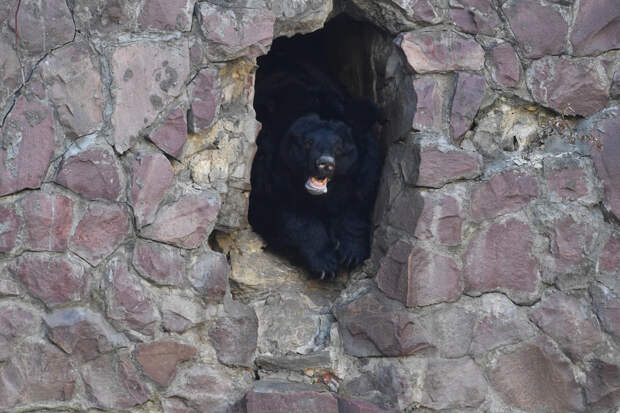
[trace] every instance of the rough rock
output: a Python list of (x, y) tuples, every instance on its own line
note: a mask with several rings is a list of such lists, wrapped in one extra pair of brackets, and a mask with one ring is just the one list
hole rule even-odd
[(573, 51), (576, 56), (596, 55), (609, 50), (617, 49), (620, 42), (620, 7), (614, 0), (605, 0), (597, 2), (580, 2), (576, 14), (575, 22), (572, 30), (570, 39), (573, 46)]
[(609, 289), (602, 285), (598, 284), (593, 284), (589, 289), (593, 302), (592, 304), (598, 318), (603, 329), (617, 338), (620, 339), (620, 298), (614, 295)]
[[(263, 300), (252, 304), (259, 321), (257, 347), (257, 363), (272, 366), (285, 366), (294, 371), (301, 371), (309, 367), (317, 367), (317, 364), (301, 367), (306, 363), (316, 362), (320, 366), (329, 366), (331, 358), (321, 352), (324, 340), (323, 335), (328, 333), (331, 319), (325, 314), (329, 303), (327, 298), (309, 294), (309, 290), (295, 294), (275, 291)], [(278, 336), (278, 341), (272, 338)]]
[(227, 289), (230, 269), (226, 256), (206, 248), (203, 253), (193, 258), (191, 263), (187, 272), (187, 277), (194, 288), (199, 291), (201, 296), (208, 302), (222, 302)]
[(144, 5), (138, 16), (138, 23), (140, 28), (148, 30), (172, 31), (176, 30), (183, 31), (191, 30), (192, 16), (195, 0), (147, 0)]
[(558, 343), (561, 349), (573, 359), (581, 357), (591, 352), (603, 341), (596, 318), (584, 302), (564, 293), (555, 291), (545, 295), (541, 301), (529, 311), (529, 315), (535, 324)]
[(454, 148), (446, 148), (429, 146), (421, 149), (420, 154), (419, 174), (417, 182), (417, 186), (439, 188), (447, 183), (462, 179), (469, 179), (474, 178), (480, 175), (482, 164), (482, 158), (479, 154)]
[(478, 407), (485, 401), (487, 390), (487, 385), (484, 377), (479, 367), (469, 358), (452, 360), (429, 360), (424, 379), (424, 394), (422, 398), (422, 405), (435, 409), (474, 408)]
[(594, 359), (590, 364), (590, 367), (587, 372), (587, 379), (585, 387), (585, 394), (589, 409), (593, 412), (600, 412), (611, 411), (619, 405), (620, 401), (620, 365)]
[(490, 49), (489, 54), (489, 64), (491, 68), (491, 73), (493, 81), (502, 86), (512, 88), (518, 86), (520, 81), (520, 64), (519, 59), (513, 47), (508, 43), (503, 43)]
[[(308, 284), (308, 275), (301, 269), (292, 265), (289, 261), (268, 251), (264, 250), (265, 244), (259, 235), (250, 230), (244, 230), (233, 235), (233, 248), (229, 252), (231, 268), (229, 274), (231, 285), (235, 286), (235, 297), (253, 298), (257, 292), (289, 287), (302, 288)], [(323, 292), (327, 295), (329, 290), (315, 284), (311, 288), (316, 288)]]
[(9, 268), (24, 285), (31, 294), (44, 302), (47, 307), (54, 307), (63, 304), (84, 299), (88, 296), (88, 280), (90, 276), (83, 264), (76, 259), (66, 256), (50, 255), (39, 253), (26, 253), (19, 257), (13, 266)]
[(18, 215), (13, 207), (0, 206), (0, 253), (7, 253), (12, 251), (16, 244), (17, 238), (20, 228), (22, 225), (22, 218)]
[(387, 413), (394, 412), (391, 410), (385, 410), (365, 401), (355, 400), (348, 398), (342, 397), (338, 397), (338, 413)]
[(188, 116), (188, 126), (193, 133), (197, 133), (209, 127), (213, 123), (221, 97), (221, 91), (218, 82), (218, 76), (216, 71), (207, 69), (203, 69), (198, 73), (196, 77), (192, 82), (193, 88), (193, 92), (190, 110)]
[(41, 183), (51, 161), (54, 149), (54, 125), (51, 108), (40, 103), (33, 99), (29, 100), (25, 96), (20, 96), (7, 118), (0, 132), (3, 144), (0, 148), (0, 196), (10, 194), (26, 188), (38, 188)]
[(105, 35), (109, 33), (115, 35), (123, 31), (129, 31), (135, 27), (135, 12), (138, 8), (139, 1), (135, 0), (84, 0), (77, 3), (73, 6), (73, 15), (77, 28), (84, 32), (88, 32), (99, 35)]
[(145, 402), (151, 397), (149, 390), (142, 383), (128, 353), (117, 355), (110, 353), (101, 356), (81, 367), (81, 375), (87, 390), (89, 397), (96, 407), (103, 409), (127, 409)]
[(410, 256), (415, 246), (408, 241), (400, 240), (392, 245), (391, 245), (383, 259), (377, 272), (376, 282), (380, 290), (384, 292), (389, 297), (400, 301), (405, 304), (408, 302), (409, 288), (409, 264)]
[[(389, 148), (385, 157), (384, 165), (381, 178), (381, 182), (378, 188), (378, 193), (374, 209), (374, 218), (375, 222), (380, 222), (390, 211), (393, 202), (403, 191), (405, 183), (412, 186), (417, 182), (419, 166), (419, 146), (411, 143), (406, 143), (402, 142), (394, 145)], [(424, 201), (418, 196), (420, 204)], [(409, 191), (405, 190), (405, 195), (408, 195)]]
[(113, 259), (106, 269), (106, 287), (105, 291), (108, 317), (120, 323), (126, 329), (134, 330), (147, 336), (153, 336), (160, 320), (159, 313), (150, 296), (144, 287), (140, 282), (138, 277), (129, 271), (127, 265), (118, 259)]
[(491, 0), (460, 0), (457, 2), (450, 3), (450, 17), (453, 23), (463, 31), (467, 33), (493, 35), (497, 27), (502, 24)]
[(460, 0), (457, 2), (450, 3), (450, 16), (453, 23), (463, 31), (467, 33), (493, 35), (501, 23), (494, 4), (491, 0)]
[(429, 307), (429, 311), (415, 315), (421, 330), (427, 335), (430, 342), (437, 350), (438, 355), (451, 359), (467, 356), (473, 337), (473, 332), (477, 317), (476, 313), (466, 306), (457, 304), (452, 306)]
[(408, 307), (417, 306), (424, 306), (444, 302), (454, 301), (460, 296), (463, 287), (460, 278), (460, 271), (454, 259), (427, 251), (418, 247), (414, 248), (400, 241), (389, 250), (377, 274), (377, 283), (379, 287), (387, 296), (399, 300)]
[(486, 158), (497, 160), (512, 156), (512, 152), (528, 151), (539, 144), (541, 126), (541, 121), (536, 113), (530, 109), (534, 107), (513, 106), (503, 99), (499, 99), (496, 103), (487, 110), (479, 118), (471, 141), (477, 150)]
[[(17, 24), (19, 28), (28, 28), (28, 30), (19, 30), (19, 41), (20, 50), (30, 55), (41, 55), (55, 48), (73, 40), (75, 29), (71, 13), (66, 3), (62, 0), (54, 0), (42, 2), (35, 0), (28, 0), (21, 3), (17, 19)], [(14, 23), (14, 19), (10, 19), (9, 24), (14, 31)]]
[(618, 99), (620, 96), (620, 70), (614, 73), (611, 84), (609, 94), (612, 99)]
[(445, 103), (450, 90), (450, 83), (448, 78), (444, 76), (427, 75), (417, 77), (413, 82), (415, 91), (417, 96), (417, 105), (412, 127), (419, 130), (440, 131), (444, 128), (443, 122), (447, 105)]
[(145, 278), (159, 285), (181, 286), (184, 278), (184, 259), (177, 249), (160, 244), (138, 240), (134, 247), (132, 264), (138, 273)]
[(491, 385), (508, 405), (527, 411), (541, 411), (584, 412), (584, 403), (581, 388), (574, 378), (570, 364), (557, 351), (553, 349), (550, 343), (539, 340), (539, 342), (529, 343), (522, 346), (498, 357), (495, 366), (489, 371), (489, 381)]
[[(620, 129), (620, 113), (612, 113), (612, 117), (604, 120), (599, 123), (593, 133), (600, 138), (602, 150), (593, 149), (592, 156), (598, 177), (603, 181), (605, 191), (604, 205), (617, 219), (620, 219), (620, 141), (616, 132)], [(615, 110), (620, 112), (620, 108), (616, 107)]]
[(170, 162), (164, 155), (159, 153), (154, 154), (148, 153), (143, 154), (139, 154), (132, 158), (130, 162), (131, 178), (130, 187), (128, 195), (129, 201), (133, 209), (138, 228), (153, 222), (158, 208), (168, 189), (172, 186), (174, 177), (174, 171)]
[[(413, 361), (414, 365), (409, 364), (405, 365), (400, 369), (392, 363), (387, 363), (373, 368), (352, 379), (342, 381), (340, 388), (341, 394), (345, 394), (349, 397), (357, 398), (368, 401), (378, 406), (388, 409), (406, 405), (410, 399), (406, 394), (409, 388), (416, 380), (420, 380), (423, 376), (426, 363), (420, 363), (410, 357), (407, 361)], [(418, 396), (415, 400), (420, 400)], [(399, 404), (399, 399), (403, 401)]]
[(579, 200), (595, 202), (594, 186), (591, 179), (588, 175), (589, 165), (574, 159), (564, 159), (550, 158), (543, 161), (543, 171), (546, 185), (552, 195), (556, 196), (562, 201), (570, 201)]
[(43, 64), (43, 78), (52, 101), (58, 113), (60, 122), (65, 128), (68, 135), (73, 137), (86, 135), (100, 128), (103, 120), (103, 107), (104, 103), (102, 82), (98, 69), (98, 63), (90, 53), (88, 43), (84, 42), (77, 42), (57, 50), (50, 54)]
[(484, 63), (484, 49), (472, 38), (453, 31), (446, 31), (421, 29), (406, 33), (399, 38), (400, 46), (403, 50), (410, 65), (417, 73), (441, 72), (459, 70), (469, 70), (476, 71), (481, 69)]
[(7, 279), (0, 279), (0, 296), (18, 296), (21, 294), (21, 290), (17, 283), (11, 280)]
[(176, 373), (177, 366), (182, 362), (191, 359), (196, 353), (196, 348), (191, 346), (172, 341), (159, 341), (151, 343), (138, 345), (133, 355), (145, 374), (161, 386), (168, 386)]
[(162, 320), (162, 326), (167, 331), (181, 334), (197, 325), (211, 316), (198, 301), (189, 296), (170, 294), (166, 296), (161, 304)]
[(129, 234), (129, 215), (126, 209), (117, 204), (91, 203), (81, 218), (69, 243), (69, 249), (87, 261), (92, 265), (97, 265), (101, 262), (115, 250)]
[(471, 239), (464, 256), (464, 267), (465, 293), (478, 294), (485, 292), (498, 291), (506, 293), (510, 299), (518, 303), (528, 303), (534, 301), (540, 294), (541, 281), (536, 260), (532, 253), (533, 237), (528, 224), (514, 219), (510, 219), (504, 222), (495, 223), (483, 228)]
[(73, 208), (74, 204), (72, 200), (62, 195), (40, 193), (33, 192), (24, 196), (20, 202), (24, 212), (25, 230), (27, 237), (26, 244), (30, 250), (39, 251), (54, 251), (58, 252), (66, 250), (73, 223)]
[(179, 397), (186, 400), (200, 412), (213, 412), (226, 411), (234, 401), (241, 399), (246, 392), (250, 389), (254, 381), (252, 372), (245, 369), (231, 369), (204, 363), (196, 363), (189, 368), (179, 372), (167, 392), (168, 396)]
[(209, 337), (217, 353), (217, 359), (223, 364), (231, 366), (239, 366), (250, 367), (253, 365), (254, 355), (257, 343), (258, 331), (258, 320), (253, 308), (243, 304), (229, 299), (224, 302), (225, 315), (218, 317), (213, 325), (209, 330)]
[(537, 0), (509, 0), (503, 4), (502, 8), (523, 55), (529, 58), (538, 58), (548, 55), (559, 55), (565, 51), (565, 45), (568, 32), (568, 25), (561, 13), (555, 8), (550, 5), (544, 5)]
[(409, 256), (409, 278), (407, 299), (406, 306), (422, 306), (445, 302), (456, 301), (462, 292), (463, 286), (460, 277), (460, 270), (456, 262), (453, 258), (432, 253), (420, 248), (415, 248)]
[(118, 200), (121, 194), (121, 179), (122, 173), (120, 165), (112, 149), (106, 146), (90, 146), (85, 149), (77, 152), (69, 152), (64, 158), (56, 177), (56, 182), (66, 187), (90, 200), (107, 200), (114, 201)]
[(165, 153), (178, 159), (182, 159), (183, 147), (187, 139), (187, 135), (188, 127), (183, 108), (178, 108), (172, 112), (162, 124), (148, 135), (148, 138)]
[(199, 413), (194, 409), (187, 406), (181, 399), (177, 398), (164, 398), (161, 400), (163, 411), (163, 413)]
[(376, 292), (370, 292), (347, 304), (339, 304), (335, 310), (339, 331), (342, 338), (345, 352), (350, 355), (358, 357), (381, 356), (402, 356), (411, 355), (431, 347), (429, 340), (417, 326), (416, 317), (394, 302), (386, 299)]
[(9, 359), (14, 352), (14, 348), (22, 340), (27, 337), (35, 335), (38, 331), (40, 327), (40, 317), (30, 308), (22, 305), (18, 305), (8, 302), (6, 302), (0, 305), (0, 361), (4, 362)]
[(389, 224), (396, 228), (404, 230), (408, 233), (414, 233), (418, 219), (423, 209), (423, 198), (418, 193), (411, 189), (407, 189), (399, 194), (395, 199), (388, 214), (388, 220)]
[(131, 147), (142, 129), (150, 124), (161, 110), (177, 96), (182, 93), (182, 89), (189, 74), (189, 49), (187, 41), (180, 40), (172, 44), (158, 43), (147, 41), (140, 41), (116, 48), (111, 57), (111, 68), (113, 79), (112, 95), (115, 101), (115, 107), (112, 117), (112, 124), (115, 130), (113, 140), (115, 149), (122, 153)]
[(68, 354), (73, 356), (81, 362), (92, 360), (102, 354), (107, 353), (117, 348), (128, 345), (128, 341), (123, 335), (116, 332), (99, 313), (85, 307), (63, 308), (47, 315), (43, 318), (48, 329), (48, 338)]
[(403, 0), (391, 0), (376, 2), (370, 2), (363, 0), (353, 0), (352, 2), (362, 13), (367, 18), (376, 25), (385, 29), (391, 33), (397, 34), (414, 28), (419, 25), (414, 23), (427, 23), (436, 24), (441, 22), (442, 18), (438, 7), (428, 0), (417, 0), (413, 1)]
[(526, 78), (528, 87), (535, 101), (543, 105), (553, 109), (563, 114), (572, 116), (576, 115), (587, 116), (594, 114), (604, 108), (608, 101), (607, 91), (609, 86), (607, 80), (602, 71), (595, 63), (580, 59), (574, 59), (563, 57), (545, 57), (534, 62), (527, 71)]
[(229, 6), (225, 7), (209, 3), (203, 2), (198, 5), (197, 12), (200, 24), (200, 28), (206, 39), (209, 47), (208, 54), (211, 59), (216, 61), (233, 59), (245, 55), (254, 56), (264, 54), (270, 46), (274, 32), (275, 14), (270, 10), (260, 6), (253, 8)]
[(278, 382), (268, 380), (263, 383), (258, 383), (253, 390), (245, 396), (246, 409), (247, 413), (261, 413), (265, 412), (282, 413), (294, 411), (302, 411), (310, 413), (333, 412), (340, 412), (338, 401), (332, 394), (318, 391), (314, 388), (307, 385)]
[(485, 294), (481, 299), (480, 313), (476, 320), (474, 325), (470, 350), (472, 354), (476, 355), (488, 352), (500, 347), (519, 343), (530, 339), (537, 333), (536, 329), (528, 319), (525, 313), (521, 312), (519, 308), (502, 294)]
[(0, 64), (0, 107), (2, 109), (11, 96), (18, 88), (22, 81), (21, 68), (17, 53), (8, 37), (0, 36), (0, 55), (3, 56), (3, 60)]
[(551, 238), (550, 246), (551, 254), (554, 260), (554, 270), (558, 272), (567, 272), (575, 266), (583, 262), (585, 258), (584, 252), (590, 249), (588, 244), (592, 242), (592, 231), (585, 222), (577, 222), (572, 216), (568, 215), (557, 219), (552, 223), (553, 227), (550, 232)]
[(307, 33), (312, 32), (321, 28), (333, 9), (333, 1), (315, 0), (306, 0), (297, 2), (278, 1), (271, 3), (271, 9), (275, 15), (276, 20), (274, 26), (274, 37), (289, 36), (300, 33)]
[(198, 194), (187, 194), (172, 203), (162, 206), (154, 219), (153, 223), (142, 228), (141, 233), (143, 237), (171, 244), (183, 248), (192, 249), (200, 246), (210, 234), (215, 224), (220, 205), (220, 200), (218, 194), (212, 191), (205, 190)]
[(460, 202), (457, 198), (449, 195), (436, 195), (427, 193), (423, 193), (424, 201), (424, 208), (418, 220), (414, 235), (418, 239), (425, 240), (432, 239), (444, 245), (455, 246), (461, 244), (461, 232), (463, 223), (465, 219)]
[(486, 85), (485, 78), (481, 75), (463, 72), (457, 74), (455, 90), (452, 102), (450, 117), (450, 134), (453, 140), (459, 141), (466, 132), (470, 129), (482, 101), (485, 91)]
[(604, 272), (615, 274), (620, 273), (620, 235), (612, 235), (605, 244), (604, 248), (599, 258), (599, 262), (600, 270)]
[(518, 211), (526, 205), (533, 199), (537, 197), (538, 189), (536, 179), (532, 176), (513, 171), (504, 171), (492, 177), (489, 181), (479, 185), (472, 190), (471, 201), (472, 218), (477, 221), (493, 218), (508, 213)]
[(24, 406), (35, 403), (68, 402), (73, 398), (76, 392), (77, 375), (68, 356), (52, 345), (40, 342), (30, 342), (24, 344), (14, 351), (11, 358), (0, 367), (0, 409), (7, 410), (15, 406)]

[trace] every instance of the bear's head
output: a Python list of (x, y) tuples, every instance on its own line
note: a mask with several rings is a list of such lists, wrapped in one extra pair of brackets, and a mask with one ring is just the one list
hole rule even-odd
[(335, 120), (322, 120), (317, 114), (309, 114), (298, 119), (293, 123), (284, 136), (280, 145), (280, 157), (295, 181), (304, 186), (307, 192), (313, 195), (322, 195), (327, 193), (327, 182), (352, 172), (358, 158), (358, 150), (350, 128), (344, 122)]

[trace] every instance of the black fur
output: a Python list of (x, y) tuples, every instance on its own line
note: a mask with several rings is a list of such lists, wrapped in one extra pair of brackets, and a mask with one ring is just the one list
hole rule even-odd
[[(370, 254), (371, 213), (376, 195), (383, 158), (376, 138), (370, 131), (378, 116), (376, 106), (367, 99), (350, 97), (340, 87), (325, 79), (312, 79), (323, 75), (304, 66), (272, 75), (272, 87), (265, 80), (262, 91), (257, 82), (256, 107), (258, 118), (263, 125), (257, 140), (258, 147), (252, 168), (249, 219), (252, 228), (265, 239), (269, 246), (297, 258), (313, 274), (318, 276), (333, 275), (342, 267), (351, 268), (361, 263)], [(320, 195), (312, 195), (305, 186), (310, 176), (320, 179), (328, 178), (327, 193)], [(331, 160), (327, 164), (319, 162), (319, 158)]]

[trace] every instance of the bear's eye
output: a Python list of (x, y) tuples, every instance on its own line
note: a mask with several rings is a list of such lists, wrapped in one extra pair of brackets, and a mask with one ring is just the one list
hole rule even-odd
[(313, 141), (312, 139), (307, 139), (305, 140), (304, 141), (304, 149), (308, 150), (312, 147)]

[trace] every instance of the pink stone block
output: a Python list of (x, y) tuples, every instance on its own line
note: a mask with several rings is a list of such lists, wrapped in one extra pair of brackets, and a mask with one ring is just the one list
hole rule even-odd
[(59, 305), (84, 299), (88, 296), (88, 282), (89, 274), (77, 260), (64, 256), (59, 256), (35, 253), (28, 253), (19, 257), (10, 269), (14, 274), (25, 286), (29, 293), (43, 301), (49, 307), (55, 307)]
[(584, 116), (592, 115), (605, 107), (608, 101), (608, 81), (595, 66), (592, 62), (562, 57), (545, 57), (534, 62), (527, 72), (527, 84), (535, 101), (560, 113), (571, 116), (579, 115)]
[(492, 48), (489, 52), (492, 79), (501, 86), (512, 88), (518, 86), (520, 81), (520, 69), (521, 67), (519, 59), (513, 47), (508, 43), (503, 43)]
[(182, 159), (183, 148), (188, 136), (188, 126), (185, 117), (185, 111), (181, 108), (179, 108), (171, 113), (169, 117), (165, 120), (163, 124), (149, 134), (149, 139), (164, 152), (178, 159)]
[(129, 219), (129, 215), (125, 209), (116, 204), (109, 205), (105, 204), (92, 203), (81, 218), (69, 243), (69, 249), (87, 261), (92, 265), (97, 265), (113, 252), (118, 246), (129, 234), (130, 226)]
[(153, 154), (140, 154), (130, 160), (131, 180), (129, 194), (129, 201), (133, 208), (137, 226), (139, 228), (150, 223), (154, 220), (157, 210), (167, 191), (172, 186), (174, 179), (174, 171), (170, 162), (163, 154), (159, 153)]
[(63, 251), (67, 249), (68, 242), (72, 228), (73, 222), (73, 200), (62, 195), (52, 195), (39, 192), (31, 192), (22, 198), (21, 203), (23, 208), (25, 220), (25, 230), (27, 237), (27, 244), (29, 249), (41, 251)]
[(0, 253), (8, 253), (15, 247), (18, 233), (22, 223), (22, 219), (16, 212), (14, 208), (10, 207), (0, 206)]
[(503, 4), (502, 8), (524, 56), (530, 58), (538, 58), (548, 55), (559, 55), (565, 51), (565, 45), (568, 32), (568, 25), (561, 13), (555, 8), (549, 5), (544, 5), (538, 0), (509, 0)]
[(121, 177), (122, 171), (119, 163), (112, 149), (107, 147), (90, 146), (84, 150), (67, 157), (63, 160), (55, 181), (90, 200), (103, 199), (113, 201), (117, 201), (121, 194)]
[(2, 129), (4, 143), (0, 151), (0, 196), (10, 194), (26, 188), (38, 188), (41, 184), (52, 158), (54, 150), (54, 123), (51, 108), (45, 106), (33, 99), (28, 101), (24, 96), (20, 96), (8, 116)]
[(540, 294), (541, 282), (536, 260), (532, 253), (533, 237), (527, 224), (516, 220), (512, 219), (502, 223), (494, 223), (484, 228), (474, 235), (470, 242), (463, 258), (464, 266), (465, 292), (473, 294), (495, 291), (505, 292), (511, 300), (520, 303), (526, 303), (534, 301)]
[(522, 175), (514, 171), (504, 171), (494, 176), (487, 182), (479, 185), (473, 189), (471, 199), (472, 218), (477, 221), (491, 218), (511, 212), (518, 211), (537, 196), (538, 190), (536, 180), (533, 176)]
[(406, 33), (400, 38), (400, 44), (411, 67), (418, 73), (441, 72), (459, 70), (471, 70), (476, 71), (482, 69), (484, 62), (484, 50), (473, 38), (459, 34), (453, 31), (445, 30), (433, 30), (421, 29)]
[(214, 227), (220, 204), (219, 196), (215, 192), (204, 191), (195, 195), (185, 195), (176, 201), (161, 208), (152, 224), (142, 228), (141, 235), (147, 238), (171, 244), (183, 248), (191, 249), (200, 246), (206, 239)]
[(482, 164), (482, 158), (479, 154), (458, 149), (446, 149), (431, 146), (422, 148), (420, 152), (420, 157), (419, 174), (417, 182), (417, 186), (438, 188), (450, 182), (460, 179), (469, 179), (474, 178), (480, 175)]

